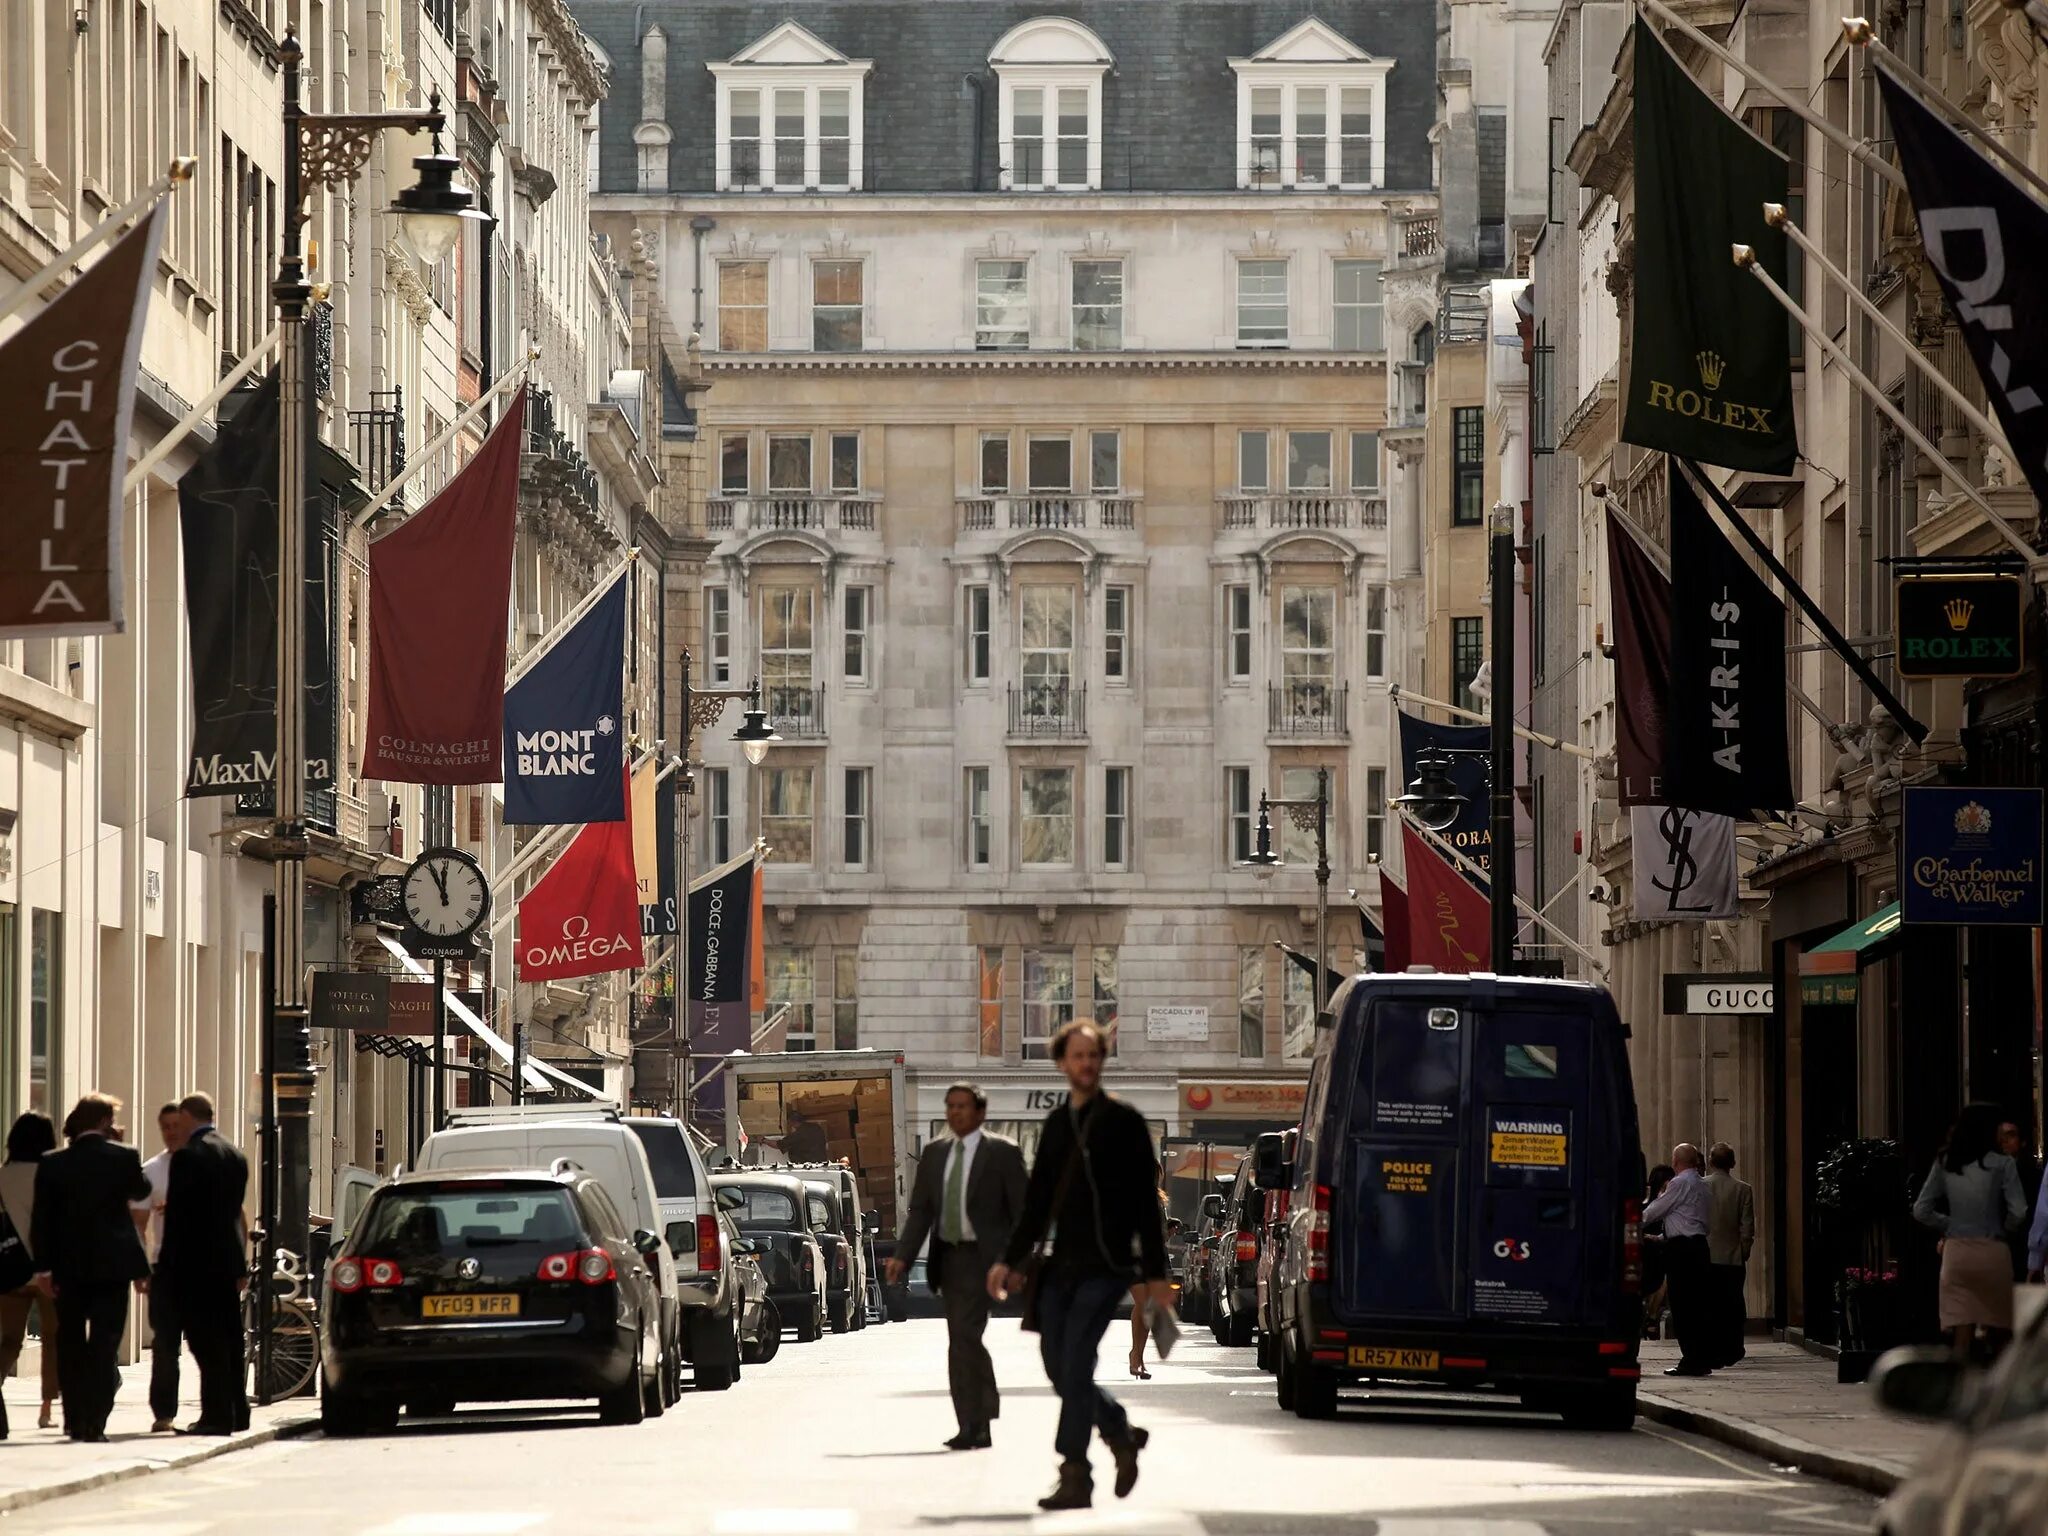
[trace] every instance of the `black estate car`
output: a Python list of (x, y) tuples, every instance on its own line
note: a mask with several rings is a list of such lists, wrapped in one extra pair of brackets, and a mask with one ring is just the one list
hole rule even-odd
[(827, 1323), (827, 1272), (818, 1229), (822, 1221), (813, 1204), (823, 1205), (822, 1195), (791, 1174), (767, 1170), (716, 1174), (710, 1178), (721, 1208), (728, 1211), (744, 1238), (751, 1239), (772, 1301), (785, 1327), (794, 1329), (800, 1342), (813, 1342), (821, 1336)]

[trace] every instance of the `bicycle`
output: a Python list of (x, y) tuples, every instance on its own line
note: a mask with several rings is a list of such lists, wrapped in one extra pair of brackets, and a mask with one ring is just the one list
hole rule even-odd
[(242, 1304), (247, 1366), (250, 1375), (252, 1399), (259, 1402), (299, 1396), (308, 1389), (319, 1367), (319, 1333), (316, 1309), (305, 1293), (306, 1276), (297, 1255), (287, 1250), (278, 1250), (271, 1279), (272, 1293), (267, 1374), (263, 1372), (260, 1332), (260, 1300), (257, 1265), (251, 1264), (251, 1285), (244, 1291)]

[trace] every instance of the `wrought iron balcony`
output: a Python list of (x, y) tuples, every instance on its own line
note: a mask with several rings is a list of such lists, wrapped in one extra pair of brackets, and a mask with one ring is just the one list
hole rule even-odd
[[(341, 810), (338, 793), (333, 787), (308, 784), (305, 795), (305, 820), (310, 830), (339, 835), (341, 828)], [(253, 820), (269, 820), (275, 817), (274, 785), (265, 784), (242, 792), (235, 797), (234, 815), (239, 818)]]
[[(371, 408), (348, 411), (352, 454), (364, 478), (365, 488), (374, 494), (404, 472), (406, 465), (405, 423), (402, 390), (370, 391)], [(405, 501), (405, 492), (394, 500), (401, 507)]]
[(1085, 686), (1065, 680), (1050, 680), (1011, 685), (1008, 690), (1009, 714), (1009, 735), (1016, 737), (1069, 738), (1085, 735)]
[(1348, 684), (1326, 679), (1298, 679), (1269, 685), (1269, 735), (1289, 737), (1327, 737), (1348, 735)]
[(825, 718), (826, 690), (822, 686), (771, 684), (763, 687), (764, 702), (771, 724), (781, 736), (800, 739), (822, 738), (826, 735)]

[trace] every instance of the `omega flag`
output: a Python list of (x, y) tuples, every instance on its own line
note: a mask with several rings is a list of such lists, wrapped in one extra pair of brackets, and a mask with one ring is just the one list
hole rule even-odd
[(1461, 973), (1490, 970), (1490, 914), (1487, 897), (1445, 859), (1404, 819), (1402, 827), (1410, 936), (1408, 961), (1444, 972)]
[(124, 627), (122, 562), (123, 482), (142, 335), (158, 248), (170, 207), (167, 197), (91, 267), (0, 346), (0, 483), (8, 492), (0, 520), (0, 638), (119, 633)]
[(418, 513), (372, 543), (369, 553), (369, 687), (362, 777), (407, 783), (461, 785), (493, 783), (501, 777), (504, 718), (506, 621), (509, 604), (526, 390), (523, 385), (477, 453), (444, 489)]
[(689, 892), (688, 1001), (693, 1005), (749, 1002), (751, 955), (754, 948), (753, 905), (756, 859), (751, 850), (693, 881)]
[(627, 816), (622, 727), (627, 586), (623, 569), (596, 603), (504, 692), (504, 819), (515, 826), (622, 822)]
[(1612, 611), (1613, 660), (1616, 676), (1616, 747), (1619, 800), (1622, 806), (1662, 804), (1667, 710), (1671, 671), (1672, 583), (1655, 565), (1625, 524), (1610, 511), (1606, 523)]
[(1795, 802), (1790, 775), (1785, 661), (1786, 627), (1784, 606), (1713, 522), (1675, 462), (1669, 472), (1673, 570), (1685, 572), (1684, 582), (1673, 586), (1670, 711), (1666, 719), (1664, 801), (1670, 805), (1744, 818), (1763, 810), (1790, 810)]
[(1988, 400), (2038, 501), (2048, 501), (2048, 303), (2039, 263), (2048, 242), (2048, 210), (2000, 172), (1893, 79), (1879, 63), (1877, 76), (1927, 255), (1984, 384)]
[(1635, 212), (1634, 304), (1622, 437), (1630, 443), (1732, 468), (1779, 473), (1791, 470), (1797, 455), (1787, 318), (1771, 295), (1730, 259), (1734, 244), (1747, 244), (1781, 287), (1787, 278), (1787, 236), (1764, 221), (1763, 204), (1787, 201), (1787, 160), (1709, 98), (1639, 14), (1633, 45)]
[(518, 979), (528, 982), (578, 977), (638, 967), (642, 962), (641, 924), (630, 823), (622, 820), (585, 826), (519, 904), (517, 963)]

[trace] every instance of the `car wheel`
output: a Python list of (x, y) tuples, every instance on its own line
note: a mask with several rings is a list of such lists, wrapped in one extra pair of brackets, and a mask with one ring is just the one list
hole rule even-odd
[(1291, 1412), (1295, 1406), (1297, 1386), (1295, 1372), (1284, 1338), (1277, 1338), (1273, 1345), (1274, 1366), (1276, 1377), (1276, 1392), (1278, 1404), (1282, 1411)]
[(1254, 1345), (1256, 1366), (1262, 1371), (1270, 1374), (1273, 1370), (1273, 1343), (1271, 1334), (1260, 1332), (1255, 1337)]
[(453, 1395), (436, 1393), (408, 1398), (405, 1403), (405, 1414), (412, 1418), (426, 1418), (445, 1417), (453, 1414), (456, 1407), (456, 1400)]
[(599, 1396), (599, 1423), (607, 1425), (632, 1425), (641, 1423), (645, 1415), (645, 1401), (638, 1363), (644, 1351), (644, 1339), (636, 1341), (632, 1364), (624, 1384)]
[(762, 1317), (756, 1342), (742, 1344), (742, 1359), (748, 1365), (764, 1365), (773, 1359), (780, 1349), (782, 1324), (779, 1312), (772, 1303), (764, 1303)]
[(824, 1330), (824, 1308), (822, 1300), (814, 1300), (807, 1308), (803, 1317), (796, 1325), (798, 1342), (810, 1343), (821, 1338)]
[(1637, 1416), (1637, 1385), (1631, 1382), (1590, 1388), (1565, 1398), (1560, 1408), (1567, 1425), (1577, 1429), (1613, 1432), (1631, 1431)]
[(320, 1423), (323, 1434), (331, 1438), (341, 1438), (364, 1433), (369, 1426), (368, 1404), (358, 1395), (340, 1390), (323, 1383), (320, 1399)]
[(1335, 1417), (1338, 1400), (1338, 1380), (1335, 1373), (1306, 1361), (1296, 1360), (1293, 1409), (1297, 1417), (1307, 1420), (1326, 1420)]
[(1254, 1341), (1254, 1318), (1251, 1313), (1235, 1312), (1229, 1317), (1224, 1342), (1227, 1346), (1241, 1348), (1251, 1345)]
[(657, 1418), (663, 1415), (667, 1407), (666, 1386), (666, 1364), (659, 1364), (654, 1373), (642, 1381), (643, 1414), (645, 1418)]

